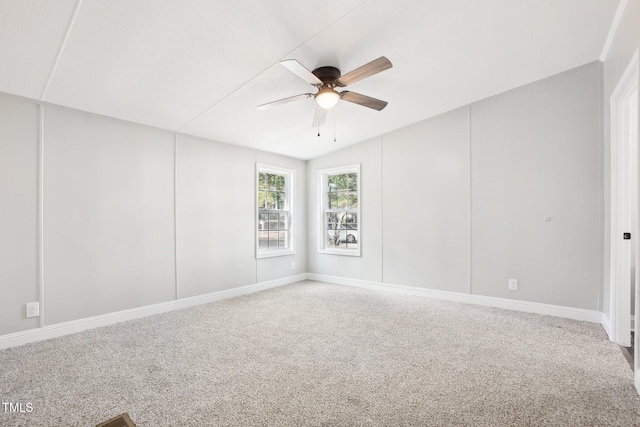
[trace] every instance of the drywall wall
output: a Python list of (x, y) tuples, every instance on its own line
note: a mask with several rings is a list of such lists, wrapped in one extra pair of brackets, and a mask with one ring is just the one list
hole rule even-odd
[[(307, 234), (315, 237), (309, 242), (308, 271), (316, 272), (344, 278), (355, 278), (378, 282), (382, 281), (382, 244), (381, 151), (381, 138), (379, 137), (365, 142), (351, 146), (339, 151), (329, 154), (307, 163), (307, 174), (308, 180), (307, 193), (309, 214), (307, 218)], [(361, 164), (361, 215), (359, 219), (359, 244), (361, 248), (362, 257), (345, 256), (323, 253), (318, 253), (319, 246), (318, 237), (320, 231), (318, 170), (344, 166), (354, 164)]]
[(256, 279), (256, 261), (252, 251), (254, 245), (254, 188), (255, 152), (222, 144), (215, 144), (205, 140), (179, 135), (177, 139), (177, 179), (176, 220), (177, 240), (178, 298), (188, 297), (254, 283)]
[[(306, 162), (212, 141), (189, 137), (136, 124), (76, 111), (0, 93), (0, 195), (3, 200), (0, 249), (0, 336), (38, 328), (41, 320), (47, 326), (281, 278), (306, 272), (305, 182)], [(295, 255), (255, 260), (256, 161), (296, 170), (294, 218), (296, 251)], [(26, 319), (25, 303), (40, 301), (43, 317)], [(39, 192), (40, 178), (39, 144), (43, 146), (43, 191)], [(40, 220), (43, 224), (43, 242), (39, 241)], [(42, 109), (43, 125), (41, 131), (38, 109)], [(41, 249), (44, 253), (42, 270), (39, 266)], [(44, 292), (40, 295), (40, 275)]]
[(468, 108), (462, 108), (429, 120), (420, 122), (384, 136), (383, 151), (383, 230), (384, 254), (383, 261), (384, 279), (386, 283), (463, 292), (469, 291), (469, 145)]
[(174, 233), (174, 137), (168, 133), (91, 115), (44, 107), (44, 277), (45, 281), (44, 318), (48, 325), (171, 300), (175, 298)]
[[(44, 106), (44, 207), (44, 300), (45, 325), (297, 274), (309, 272), (356, 279), (458, 291), (512, 298), (599, 310), (603, 244), (593, 250), (595, 235), (602, 232), (599, 185), (601, 140), (591, 130), (601, 124), (596, 92), (600, 81), (596, 62), (307, 162), (189, 137), (48, 105)], [(2, 94), (1, 99), (0, 150), (12, 159), (0, 191), (13, 206), (2, 213), (11, 239), (24, 245), (2, 247), (2, 334), (38, 327), (38, 319), (25, 319), (24, 304), (38, 298), (38, 131), (38, 102)], [(318, 254), (317, 170), (360, 162), (362, 179), (362, 257)], [(255, 162), (296, 169), (296, 255), (255, 260)], [(506, 292), (505, 278), (518, 278), (522, 288), (516, 293)], [(231, 179), (214, 185), (221, 175)], [(512, 208), (512, 197), (516, 197), (518, 209)], [(540, 213), (552, 220), (543, 224)]]
[[(472, 292), (484, 295), (520, 299), (595, 310), (599, 308), (602, 271), (602, 228), (600, 216), (600, 118), (598, 85), (600, 80), (600, 63), (593, 63), (488, 99), (471, 106), (471, 120)], [(510, 278), (518, 280), (519, 291), (509, 291), (507, 285)]]
[[(305, 162), (294, 159), (184, 135), (178, 135), (176, 149), (176, 174), (177, 180), (176, 209), (178, 298), (183, 298), (286, 277), (305, 271), (304, 188)], [(294, 186), (294, 234), (296, 253), (292, 255), (255, 259), (256, 179), (256, 163), (296, 170)], [(296, 270), (290, 269), (293, 261)]]
[(39, 171), (38, 150), (39, 114), (37, 105), (5, 96), (0, 94), (0, 201), (0, 263), (0, 335), (37, 327), (39, 323), (39, 318), (25, 319), (25, 303), (38, 301), (39, 288), (38, 275), (39, 252), (38, 237), (38, 199)]
[(610, 126), (611, 120), (610, 102), (612, 93), (636, 51), (640, 48), (640, 4), (640, 0), (628, 0), (622, 16), (615, 30), (615, 34), (603, 62), (603, 132), (604, 138), (603, 155), (604, 223), (604, 250), (603, 303), (601, 308), (607, 318), (610, 314), (610, 273), (611, 239), (610, 227), (611, 221), (611, 197), (610, 193), (611, 181), (611, 157), (610, 153), (611, 135), (611, 130)]
[[(375, 240), (383, 251), (363, 252), (361, 257), (311, 254), (315, 248), (310, 247), (309, 272), (334, 276), (516, 299), (594, 310), (600, 309), (602, 267), (601, 169), (600, 104), (600, 64), (595, 62), (384, 135), (379, 139), (368, 141), (308, 162), (309, 200), (320, 190), (310, 179), (319, 168), (357, 163), (362, 165), (363, 219), (362, 241)], [(519, 291), (507, 291), (510, 277), (519, 280)], [(308, 216), (310, 225), (318, 220), (311, 202)], [(381, 171), (381, 175), (367, 176), (365, 170)], [(382, 155), (374, 157), (381, 143)]]

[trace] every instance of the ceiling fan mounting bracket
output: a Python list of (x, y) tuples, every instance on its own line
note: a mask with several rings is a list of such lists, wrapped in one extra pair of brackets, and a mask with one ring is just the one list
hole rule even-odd
[(341, 76), (339, 68), (328, 66), (320, 67), (311, 72), (322, 81), (324, 85), (332, 85), (333, 87), (335, 81)]

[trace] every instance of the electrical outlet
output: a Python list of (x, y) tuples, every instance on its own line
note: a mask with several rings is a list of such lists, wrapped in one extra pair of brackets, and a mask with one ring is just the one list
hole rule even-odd
[(518, 283), (516, 279), (509, 279), (509, 290), (513, 291), (517, 291), (518, 289)]
[(291, 262), (290, 264), (290, 268), (291, 270), (295, 270), (295, 262)]
[(26, 306), (26, 317), (29, 318), (34, 317), (38, 317), (39, 315), (39, 302), (34, 302), (32, 303), (27, 303)]

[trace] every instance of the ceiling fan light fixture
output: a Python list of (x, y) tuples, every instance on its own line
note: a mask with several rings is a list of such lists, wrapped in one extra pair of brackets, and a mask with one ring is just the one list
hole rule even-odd
[(315, 96), (315, 100), (319, 107), (326, 109), (329, 109), (336, 105), (340, 98), (339, 93), (335, 91), (335, 90), (328, 86), (323, 86)]

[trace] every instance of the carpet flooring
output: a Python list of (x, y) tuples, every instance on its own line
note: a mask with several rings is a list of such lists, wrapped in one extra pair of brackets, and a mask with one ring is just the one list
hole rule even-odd
[(248, 295), (0, 351), (0, 400), (33, 404), (31, 413), (0, 412), (1, 426), (92, 426), (126, 411), (138, 426), (473, 426), (640, 426), (640, 400), (633, 387), (633, 375), (618, 347), (608, 341), (601, 325), (531, 314), (307, 281)]

